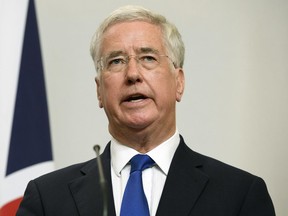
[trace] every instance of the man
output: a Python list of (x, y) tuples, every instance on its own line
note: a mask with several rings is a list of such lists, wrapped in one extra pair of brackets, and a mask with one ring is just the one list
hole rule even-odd
[[(266, 187), (264, 181), (258, 177), (197, 153), (189, 149), (180, 135), (176, 126), (176, 102), (180, 102), (184, 89), (184, 73), (182, 68), (184, 60), (184, 46), (177, 28), (162, 16), (151, 12), (141, 7), (127, 6), (114, 11), (100, 26), (94, 36), (91, 45), (91, 54), (97, 70), (96, 84), (99, 106), (104, 109), (109, 121), (109, 131), (112, 137), (101, 157), (107, 182), (107, 191), (103, 194), (100, 187), (98, 169), (95, 159), (54, 172), (31, 181), (27, 187), (24, 198), (19, 208), (17, 215), (44, 215), (48, 216), (67, 215), (102, 215), (104, 205), (103, 195), (108, 197), (108, 215), (119, 215), (124, 216), (135, 215), (180, 216), (184, 215), (215, 216), (260, 216), (264, 215), (271, 216), (275, 215), (274, 208)], [(134, 158), (143, 157), (150, 163), (143, 170), (137, 171), (138, 178), (134, 177)]]

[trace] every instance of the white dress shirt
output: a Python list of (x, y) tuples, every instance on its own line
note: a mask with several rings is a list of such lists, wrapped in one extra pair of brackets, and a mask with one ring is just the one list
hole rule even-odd
[[(154, 216), (156, 213), (162, 192), (168, 172), (172, 159), (180, 141), (179, 133), (177, 129), (175, 134), (167, 140), (158, 146), (147, 153), (155, 162), (155, 166), (151, 168), (145, 169), (142, 173), (143, 186), (144, 190), (148, 203), (150, 214), (152, 216)], [(112, 137), (111, 142), (111, 175), (113, 192), (116, 215), (118, 216), (120, 215), (120, 211), (122, 199), (129, 176), (131, 167), (129, 163), (130, 159), (135, 155), (140, 153), (135, 150), (120, 143)]]

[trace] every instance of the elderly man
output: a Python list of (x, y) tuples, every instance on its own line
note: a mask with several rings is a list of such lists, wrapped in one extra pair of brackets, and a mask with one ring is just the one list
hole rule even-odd
[(184, 46), (180, 35), (176, 27), (160, 15), (138, 6), (126, 6), (116, 10), (101, 24), (94, 36), (91, 45), (91, 54), (95, 64), (97, 72), (96, 81), (99, 106), (104, 109), (109, 121), (109, 131), (112, 137), (101, 156), (104, 173), (106, 177), (106, 190), (102, 191), (99, 185), (99, 167), (94, 159), (84, 163), (71, 166), (46, 175), (31, 181), (28, 186), (17, 215), (43, 215), (47, 216), (68, 215), (102, 215), (102, 213), (110, 215), (133, 216), (151, 215), (164, 216), (212, 216), (260, 216), (264, 215), (271, 216), (275, 215), (273, 205), (263, 180), (258, 177), (197, 153), (188, 148), (176, 127), (176, 102), (180, 102), (184, 89), (184, 74), (183, 70), (184, 54)]

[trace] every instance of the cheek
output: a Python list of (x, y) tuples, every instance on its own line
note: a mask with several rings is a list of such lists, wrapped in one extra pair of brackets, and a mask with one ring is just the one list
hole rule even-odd
[(120, 85), (119, 78), (109, 77), (107, 77), (103, 79), (102, 84), (101, 92), (102, 100), (104, 106), (110, 104), (114, 104), (112, 103), (118, 102), (118, 100), (120, 92)]
[(176, 83), (175, 78), (173, 75), (169, 76), (168, 77), (166, 73), (166, 77), (165, 75), (160, 78), (161, 77), (155, 78), (153, 79), (151, 83), (153, 83), (153, 89), (154, 93), (158, 99), (158, 101), (165, 105), (167, 103), (171, 103), (169, 102), (170, 100), (172, 104), (173, 103), (176, 101)]

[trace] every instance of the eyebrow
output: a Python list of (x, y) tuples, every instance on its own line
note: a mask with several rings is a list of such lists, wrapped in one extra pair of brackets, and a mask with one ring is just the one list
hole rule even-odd
[[(150, 53), (159, 54), (159, 51), (156, 49), (149, 47), (141, 47), (136, 49), (136, 54), (146, 53)], [(112, 58), (122, 55), (128, 55), (127, 52), (126, 52), (122, 50), (117, 50), (109, 52), (106, 56), (108, 58)]]
[(112, 51), (107, 54), (106, 57), (109, 58), (113, 58), (121, 55), (125, 55), (127, 53), (121, 50), (115, 50), (117, 51)]
[(152, 53), (157, 54), (160, 52), (158, 50), (150, 47), (142, 47), (138, 49), (137, 48), (136, 53)]

